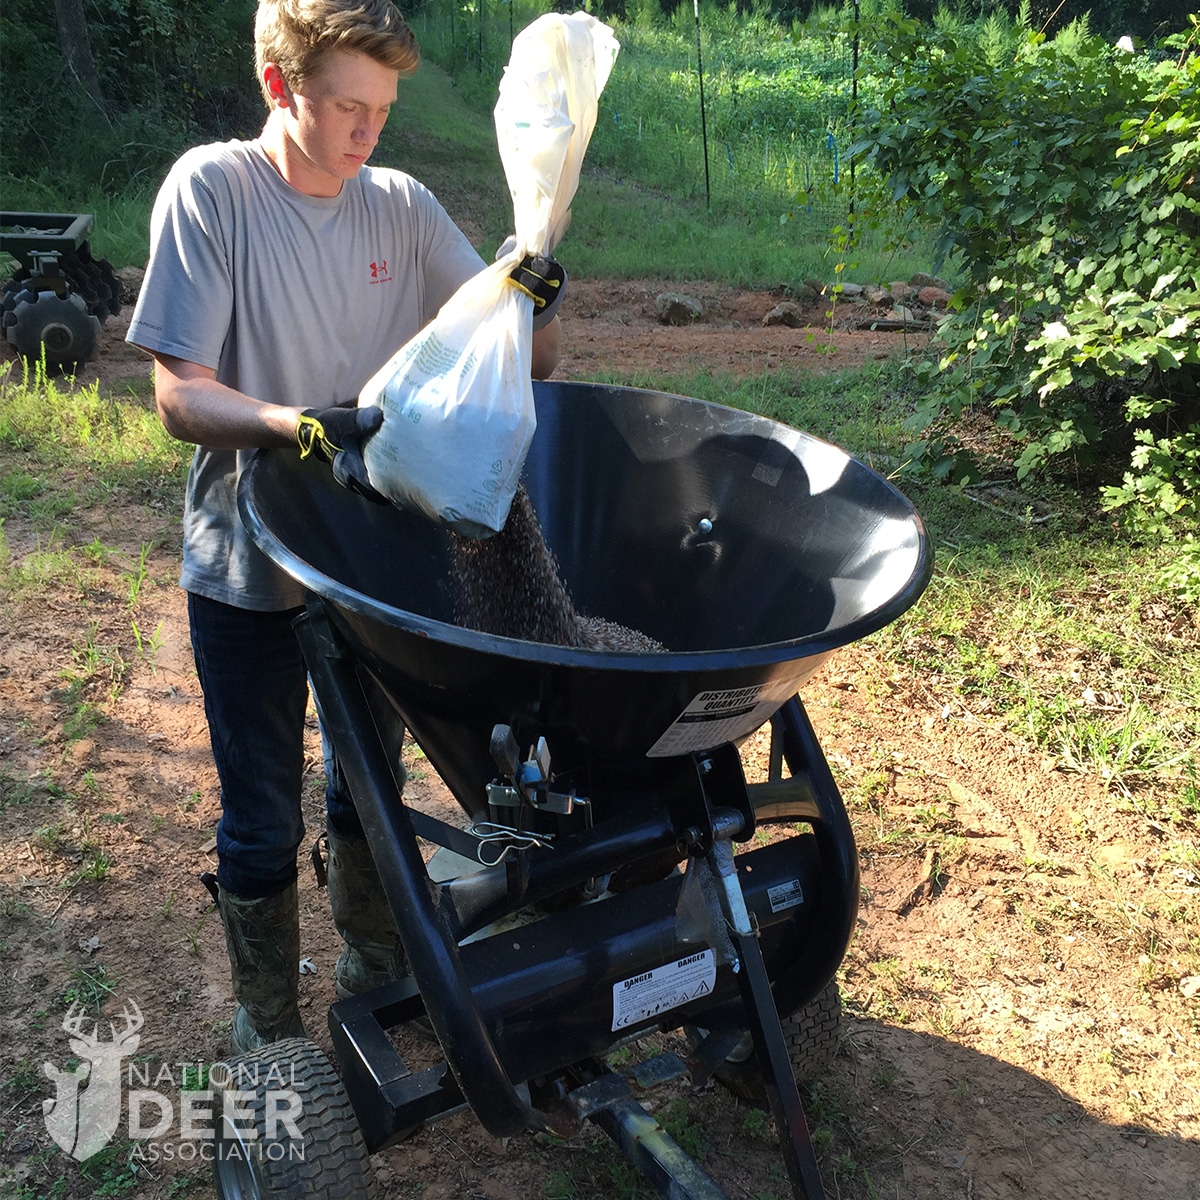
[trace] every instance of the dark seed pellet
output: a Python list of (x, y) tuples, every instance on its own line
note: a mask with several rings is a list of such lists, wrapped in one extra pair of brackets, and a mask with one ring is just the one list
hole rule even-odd
[(665, 648), (662, 643), (643, 632), (597, 617), (578, 617), (581, 639), (579, 644), (588, 648), (632, 652), (663, 652)]
[(579, 616), (559, 573), (558, 562), (546, 543), (524, 484), (519, 487), (503, 530), (484, 541), (452, 535), (454, 573), (459, 592), (455, 621), (464, 627), (519, 640), (584, 648), (657, 653), (666, 648), (648, 635), (604, 619)]

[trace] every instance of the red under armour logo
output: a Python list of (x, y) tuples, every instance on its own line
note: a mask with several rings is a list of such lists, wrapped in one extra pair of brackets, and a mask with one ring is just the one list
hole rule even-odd
[(373, 279), (387, 278), (388, 274), (387, 260), (381, 260), (377, 263), (373, 261), (370, 265), (370, 272)]

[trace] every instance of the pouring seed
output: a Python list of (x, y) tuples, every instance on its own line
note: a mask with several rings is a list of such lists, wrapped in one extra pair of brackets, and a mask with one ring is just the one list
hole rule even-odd
[(453, 570), (459, 591), (455, 622), (466, 628), (519, 640), (581, 648), (650, 653), (666, 650), (662, 644), (645, 634), (599, 617), (580, 616), (560, 575), (557, 560), (547, 544), (524, 484), (518, 488), (504, 529), (484, 541), (452, 534)]

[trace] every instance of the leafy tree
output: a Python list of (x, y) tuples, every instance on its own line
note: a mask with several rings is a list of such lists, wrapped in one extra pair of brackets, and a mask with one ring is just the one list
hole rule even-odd
[(103, 99), (91, 47), (82, 0), (55, 0), (55, 11), (64, 68), (68, 79), (84, 90), (95, 103), (102, 105)]
[(938, 0), (905, 0), (904, 9), (907, 15), (925, 21), (932, 21), (939, 10), (951, 10), (966, 18), (980, 18), (998, 12), (1015, 18), (1026, 12), (1030, 28), (1051, 35), (1079, 21), (1085, 21), (1092, 32), (1111, 41), (1127, 35), (1143, 39), (1153, 39), (1184, 27), (1195, 0), (991, 0), (987, 3)]
[[(1196, 0), (858, 0), (862, 17), (867, 18), (891, 10), (930, 25), (947, 16), (968, 24), (998, 15), (1007, 19), (1022, 19), (1031, 30), (1051, 35), (1079, 21), (1086, 21), (1090, 31), (1111, 41), (1126, 35), (1150, 42), (1184, 27)], [(810, 18), (849, 7), (854, 0), (755, 0), (754, 9), (771, 13), (783, 23)], [(666, 13), (672, 12), (683, 0), (660, 0)], [(738, 13), (745, 11), (739, 2)]]
[(917, 365), (922, 395), (912, 422), (914, 459), (943, 477), (966, 479), (980, 469), (962, 445), (958, 424), (965, 413), (987, 405), (1014, 445), (1014, 464), (1019, 478), (1067, 454), (1086, 465), (1123, 442), (1128, 465), (1121, 479), (1102, 488), (1102, 501), (1140, 535), (1181, 540), (1185, 570), (1174, 579), (1200, 597), (1200, 369), (1200, 54), (1194, 53), (1200, 20), (1192, 16), (1188, 36), (1174, 39), (1175, 58), (1158, 62), (1121, 52), (1076, 24), (1051, 40), (1027, 31), (1015, 40), (964, 38), (897, 19), (874, 49), (885, 63), (882, 104), (864, 115), (865, 137), (851, 151), (890, 180), (892, 196), (941, 228), (944, 253), (955, 256), (968, 280), (939, 331), (940, 360)]
[(140, 181), (156, 181), (172, 158), (189, 142), (255, 133), (261, 122), (261, 106), (253, 76), (251, 44), (254, 0), (54, 0), (5, 0), (0, 7), (0, 65), (4, 80), (4, 137), (0, 143), (0, 169), (11, 178), (31, 177), (47, 171), (74, 177), (79, 183), (118, 186)]

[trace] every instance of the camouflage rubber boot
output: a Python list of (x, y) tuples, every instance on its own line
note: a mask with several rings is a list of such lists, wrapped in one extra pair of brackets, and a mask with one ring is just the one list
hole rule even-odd
[(286, 1037), (307, 1036), (298, 1010), (299, 915), (297, 885), (293, 882), (285, 891), (263, 898), (243, 898), (220, 888), (220, 911), (224, 925), (234, 993), (238, 1006), (234, 1015), (232, 1038), (235, 1053), (245, 1053)]
[(359, 837), (346, 837), (329, 831), (327, 835), (329, 896), (335, 926), (346, 944), (335, 965), (335, 990), (341, 999), (371, 991), (406, 975), (408, 971), (394, 920), (367, 840)]

